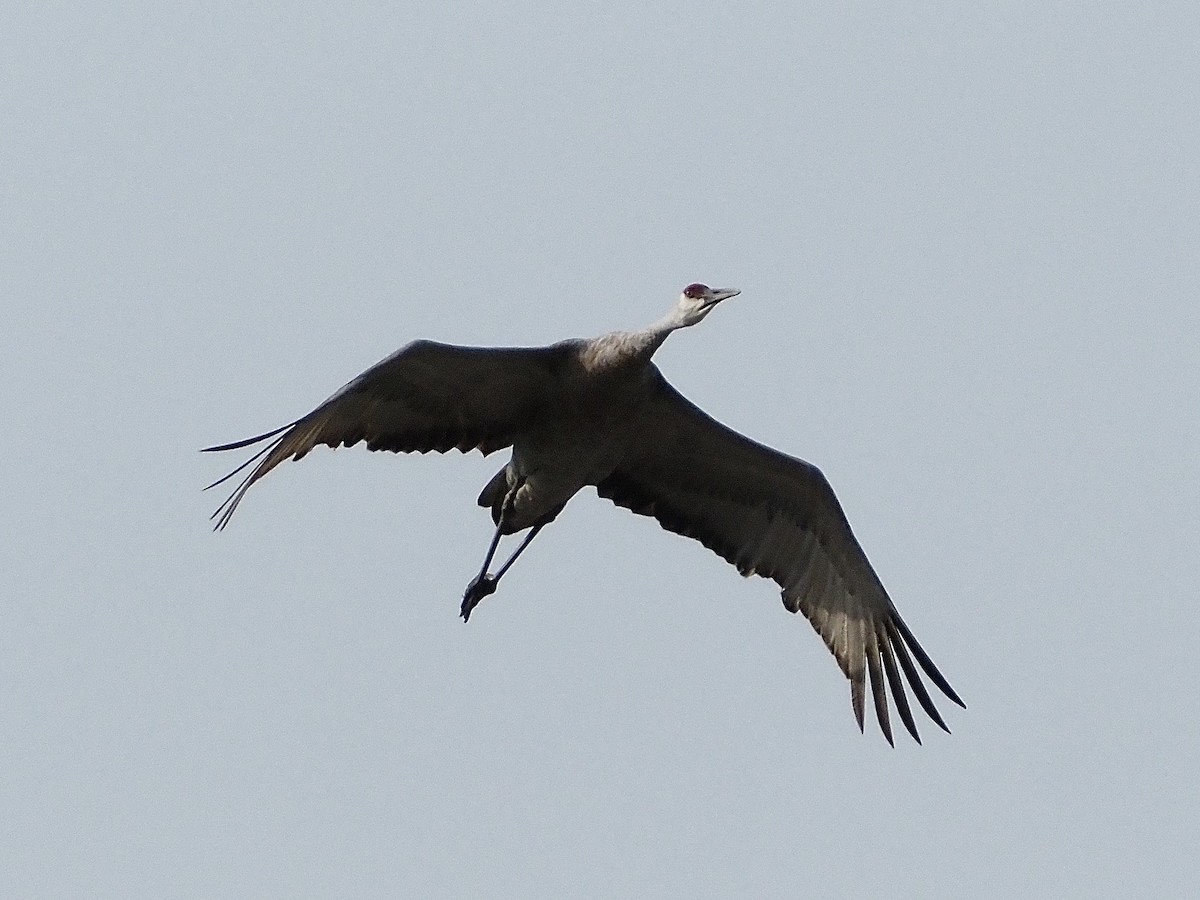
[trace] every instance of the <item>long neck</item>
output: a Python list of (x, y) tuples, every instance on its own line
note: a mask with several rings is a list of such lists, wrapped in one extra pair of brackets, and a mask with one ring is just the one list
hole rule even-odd
[(677, 304), (661, 318), (646, 329), (644, 333), (651, 348), (649, 353), (656, 351), (673, 331), (686, 327), (695, 323), (684, 318), (682, 310)]
[(589, 363), (599, 368), (637, 366), (647, 364), (671, 332), (688, 324), (681, 320), (677, 312), (673, 311), (644, 330), (613, 332), (592, 341), (588, 349)]
[(642, 331), (631, 333), (631, 337), (647, 360), (654, 354), (672, 332), (691, 324), (683, 319), (677, 305), (660, 319)]

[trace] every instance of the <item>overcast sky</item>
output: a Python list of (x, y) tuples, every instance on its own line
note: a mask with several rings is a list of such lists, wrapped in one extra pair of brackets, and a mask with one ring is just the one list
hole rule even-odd
[[(564, 4), (17, 4), (0, 16), (0, 269), (5, 452), (1, 453), (0, 895), (167, 897), (1092, 897), (1190, 895), (1200, 873), (1200, 710), (1195, 671), (1200, 545), (1200, 214), (1199, 13), (1185, 3), (652, 3)], [(698, 327), (673, 336), (656, 360), (683, 393), (730, 426), (822, 467), (902, 615), (970, 708), (942, 704), (952, 736), (923, 723), (925, 746), (856, 730), (844, 678), (806, 621), (785, 611), (771, 582), (742, 579), (713, 553), (583, 492), (464, 625), (457, 605), (487, 546), (491, 520), (473, 501), (502, 458), (319, 451), (256, 485), (227, 532), (210, 534), (207, 516), (221, 498), (199, 489), (243, 459), (195, 452), (291, 421), (393, 349), (419, 336), (475, 344), (536, 344), (650, 323), (695, 280), (743, 289)]]

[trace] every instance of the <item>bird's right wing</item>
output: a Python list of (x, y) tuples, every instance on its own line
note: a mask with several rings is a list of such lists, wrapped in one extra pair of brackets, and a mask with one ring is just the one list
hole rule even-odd
[(939, 726), (948, 731), (919, 676), (914, 660), (934, 684), (954, 702), (964, 705), (904, 623), (858, 543), (827, 480), (816, 467), (755, 442), (717, 422), (678, 393), (655, 369), (653, 389), (635, 426), (637, 439), (617, 469), (597, 486), (599, 494), (638, 513), (656, 518), (665, 529), (696, 539), (738, 568), (743, 575), (758, 574), (772, 579), (781, 587), (784, 604), (791, 612), (803, 612), (828, 646), (850, 683), (853, 711), (862, 728), (866, 678), (869, 674), (877, 717), (887, 740), (892, 740), (886, 697), (888, 688), (906, 729), (920, 741), (900, 675), (901, 670), (921, 706)]
[(303, 418), (273, 431), (241, 441), (205, 448), (206, 452), (240, 449), (272, 438), (276, 439), (232, 472), (207, 487), (215, 487), (252, 465), (249, 473), (214, 514), (217, 529), (224, 528), (249, 487), (284, 460), (301, 458), (317, 445), (348, 446), (365, 441), (368, 449), (397, 452), (460, 451), (480, 450), (484, 455), (513, 444), (514, 437), (556, 398), (559, 372), (570, 362), (570, 343), (536, 348), (473, 348), (416, 340), (364, 372)]

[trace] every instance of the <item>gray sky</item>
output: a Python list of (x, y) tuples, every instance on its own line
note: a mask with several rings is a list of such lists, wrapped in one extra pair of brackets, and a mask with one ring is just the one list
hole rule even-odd
[[(4, 896), (256, 897), (269, 896), (1184, 896), (1198, 879), (1200, 712), (1194, 673), (1200, 522), (1198, 112), (1200, 13), (1174, 4), (647, 4), (612, 1), (568, 10), (561, 4), (162, 5), (17, 5), (2, 15), (0, 253), (6, 326), (0, 333), (7, 441), (0, 463), (5, 561), (0, 589), (0, 893)], [(238, 461), (194, 452), (290, 421), (397, 346), (418, 337), (482, 344), (536, 344), (651, 322), (690, 280), (740, 287), (744, 294), (662, 348), (658, 363), (685, 394), (732, 427), (822, 466), (906, 620), (970, 707), (945, 709), (952, 737), (925, 725), (925, 747), (856, 732), (842, 676), (806, 621), (786, 613), (771, 582), (743, 579), (705, 549), (583, 493), (464, 626), (456, 610), (491, 533), (473, 498), (501, 459), (317, 452), (256, 486), (226, 533), (209, 534), (207, 515), (220, 499), (198, 489)]]

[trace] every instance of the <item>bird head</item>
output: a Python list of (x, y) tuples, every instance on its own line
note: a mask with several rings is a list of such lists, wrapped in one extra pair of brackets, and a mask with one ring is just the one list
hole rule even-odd
[(694, 283), (687, 286), (680, 295), (676, 310), (683, 326), (693, 325), (703, 320), (717, 304), (740, 293), (738, 289), (712, 288), (700, 283)]

